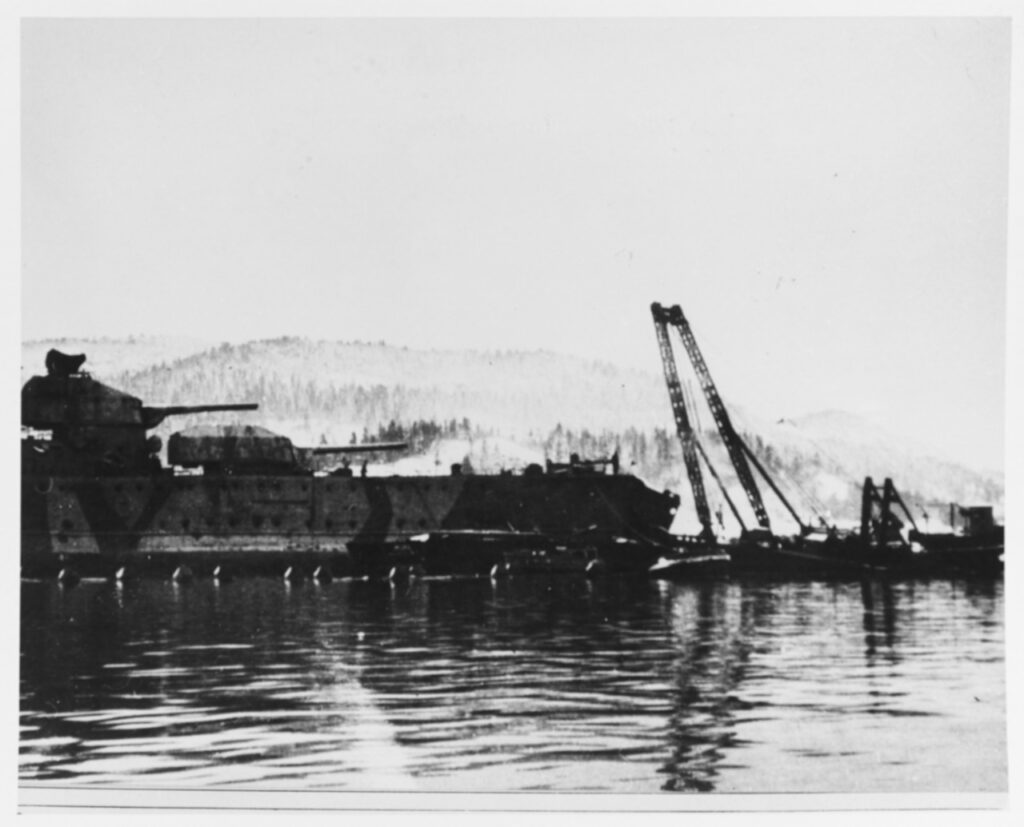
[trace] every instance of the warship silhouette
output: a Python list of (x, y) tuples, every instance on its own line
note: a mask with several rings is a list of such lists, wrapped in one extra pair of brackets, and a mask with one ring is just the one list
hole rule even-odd
[(70, 356), (51, 349), (46, 358), (46, 374), (29, 378), (22, 390), (22, 449), (21, 561), (23, 577), (123, 576), (148, 570), (183, 576), (247, 571), (302, 576), (401, 576), (409, 574), (493, 574), (534, 570), (647, 570), (664, 549), (680, 499), (673, 493), (656, 491), (618, 467), (617, 458), (527, 467), (522, 473), (470, 474), (453, 465), (449, 476), (357, 476), (347, 462), (332, 473), (320, 471), (323, 454), (373, 453), (405, 447), (396, 443), (307, 448), (262, 427), (238, 425), (197, 426), (170, 434), (164, 461), (162, 439), (150, 432), (168, 417), (192, 413), (252, 411), (257, 404), (154, 406), (99, 381), (83, 370), (86, 355)]

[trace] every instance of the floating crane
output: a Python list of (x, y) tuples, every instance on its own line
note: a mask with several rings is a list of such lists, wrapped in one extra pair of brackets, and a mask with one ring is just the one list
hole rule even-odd
[(671, 403), (699, 518), (706, 534), (711, 533), (710, 515), (697, 456), (699, 454), (718, 483), (729, 507), (746, 535), (747, 529), (736, 507), (710, 462), (690, 424), (686, 409), (686, 398), (680, 383), (668, 332), (668, 325), (675, 327), (684, 345), (733, 466), (760, 528), (766, 532), (771, 532), (770, 518), (750, 467), (751, 462), (805, 533), (809, 530), (753, 452), (734, 428), (689, 324), (679, 306), (665, 308), (655, 302), (651, 307)]

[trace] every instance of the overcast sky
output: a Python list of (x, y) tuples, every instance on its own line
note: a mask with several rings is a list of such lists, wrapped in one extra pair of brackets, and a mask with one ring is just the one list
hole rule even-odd
[(22, 338), (163, 333), (233, 341), (290, 334), (444, 348), (553, 349), (661, 371), (648, 305), (653, 301), (684, 306), (724, 395), (778, 417), (834, 408), (870, 414), (894, 428), (997, 467), (1002, 463), (1010, 32), (1006, 19), (121, 21), (29, 20), (22, 27)]

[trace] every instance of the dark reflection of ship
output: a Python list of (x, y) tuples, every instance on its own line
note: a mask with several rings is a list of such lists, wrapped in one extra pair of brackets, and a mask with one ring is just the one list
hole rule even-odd
[(21, 659), (20, 668), (22, 725), (33, 743), (55, 744), (51, 754), (35, 761), (35, 777), (47, 780), (78, 778), (76, 761), (131, 752), (120, 744), (138, 743), (140, 755), (131, 776), (160, 778), (160, 766), (146, 766), (156, 747), (162, 757), (181, 766), (241, 760), (218, 754), (215, 744), (205, 754), (186, 743), (189, 736), (223, 732), (233, 720), (270, 720), (275, 716), (299, 726), (305, 702), (282, 693), (250, 691), (246, 684), (286, 664), (315, 682), (325, 671), (314, 657), (294, 657), (292, 639), (307, 634), (315, 641), (316, 604), (311, 602), (300, 612), (307, 617), (289, 616), (289, 605), (254, 591), (241, 612), (236, 600), (223, 605), (218, 588), (141, 581), (117, 585), (89, 581), (71, 590), (45, 583), (25, 583), (22, 587)]
[(535, 579), (430, 583), (428, 589), (392, 589), (390, 607), (381, 597), (382, 583), (353, 584), (348, 607), (362, 617), (377, 615), (379, 644), (364, 653), (360, 674), (362, 684), (372, 690), (383, 713), (399, 728), (395, 739), (401, 745), (443, 756), (444, 765), (419, 764), (420, 776), (443, 775), (458, 767), (459, 771), (493, 779), (497, 785), (515, 785), (532, 776), (528, 789), (601, 788), (595, 778), (570, 783), (563, 773), (566, 765), (593, 766), (592, 762), (615, 763), (625, 775), (633, 763), (646, 780), (664, 752), (664, 724), (671, 712), (671, 663), (664, 641), (664, 622), (655, 600), (657, 584), (643, 580), (584, 581), (552, 578), (541, 583)]
[[(365, 661), (361, 679), (376, 692), (391, 715), (400, 714), (411, 693), (418, 698), (452, 693), (462, 700), (429, 721), (428, 734), (410, 732), (402, 738), (410, 743), (455, 739), (455, 729), (472, 727), (477, 741), (459, 739), (464, 758), (470, 763), (542, 761), (546, 758), (581, 761), (608, 760), (645, 762), (667, 777), (659, 786), (668, 791), (712, 792), (719, 770), (736, 765), (730, 755), (744, 744), (736, 735), (735, 714), (752, 708), (737, 693), (753, 652), (754, 627), (767, 622), (777, 605), (765, 589), (745, 593), (740, 585), (717, 582), (654, 585), (633, 581), (553, 582), (545, 597), (523, 581), (480, 585), (470, 600), (460, 589), (459, 624), (446, 623), (454, 609), (443, 584), (434, 584), (414, 633), (421, 645), (403, 651), (407, 671), (399, 674), (390, 655)], [(552, 730), (572, 719), (581, 726), (565, 728), (569, 735), (586, 729), (586, 738), (547, 744), (541, 754), (496, 755), (492, 741), (481, 737), (515, 729), (520, 716), (534, 725), (539, 715), (547, 718), (548, 742), (558, 741)], [(518, 654), (511, 666), (501, 657), (485, 658), (459, 671), (455, 687), (438, 685), (430, 676), (435, 660), (430, 647), (440, 624), (456, 648), (467, 654), (479, 646)], [(623, 726), (629, 729), (630, 748), (614, 747)], [(365, 610), (382, 605), (368, 594), (357, 603)], [(395, 629), (395, 639), (410, 644), (404, 630)], [(411, 675), (423, 680), (422, 688), (409, 687)], [(660, 590), (661, 600), (652, 600), (651, 588)]]
[(773, 604), (764, 591), (745, 594), (737, 584), (705, 583), (691, 588), (675, 587), (665, 593), (676, 653), (674, 668), (676, 682), (670, 732), (673, 754), (662, 770), (668, 776), (663, 788), (667, 790), (697, 792), (713, 791), (719, 771), (725, 768), (730, 754), (743, 745), (736, 733), (735, 713), (750, 708), (735, 692), (745, 676), (753, 649), (753, 629), (773, 612)]
[[(32, 739), (65, 744), (36, 777), (53, 780), (74, 776), (68, 764), (100, 754), (123, 739), (137, 739), (184, 767), (261, 761), (295, 750), (295, 732), (344, 731), (371, 707), (406, 773), (423, 778), (495, 769), (495, 784), (537, 789), (565, 788), (574, 782), (558, 775), (566, 767), (601, 761), (648, 784), (659, 770), (669, 776), (660, 785), (669, 790), (711, 790), (728, 753), (738, 746), (732, 715), (743, 706), (736, 693), (751, 651), (744, 635), (772, 606), (727, 584), (674, 585), (628, 580), (527, 579), (502, 581), (362, 582), (292, 585), (263, 581), (227, 585), (132, 582), (119, 586), (91, 582), (71, 590), (40, 583), (23, 587), (22, 660), (22, 720), (35, 728)], [(220, 741), (226, 728), (254, 723), (281, 731), (275, 745), (227, 750)], [(530, 788), (521, 779), (532, 772), (538, 780)], [(196, 736), (214, 741), (197, 751)]]
[(868, 668), (876, 667), (881, 662), (895, 665), (899, 660), (896, 645), (897, 612), (896, 599), (892, 583), (885, 580), (874, 581), (865, 579), (861, 581), (861, 593), (864, 612), (863, 617), (863, 625), (865, 636), (865, 661)]
[[(999, 588), (982, 582), (886, 581), (768, 585), (758, 582), (659, 583), (629, 578), (582, 579), (535, 577), (503, 580), (299, 583), (251, 578), (226, 584), (135, 581), (121, 585), (87, 582), (68, 590), (47, 582), (22, 584), (21, 665), (23, 778), (108, 783), (122, 770), (109, 756), (132, 756), (130, 783), (216, 784), (228, 781), (362, 789), (371, 779), (379, 788), (520, 789), (736, 791), (737, 780), (762, 771), (772, 725), (813, 713), (837, 720), (860, 714), (919, 715), (930, 707), (913, 702), (902, 674), (923, 653), (940, 652), (953, 637), (974, 628), (1001, 646)], [(836, 661), (820, 669), (801, 660), (817, 651)], [(789, 739), (787, 751), (806, 761), (811, 746)], [(836, 625), (836, 638), (817, 634), (823, 621)], [(845, 743), (845, 755), (866, 751), (865, 743)], [(850, 682), (847, 688), (830, 692), (828, 682)]]

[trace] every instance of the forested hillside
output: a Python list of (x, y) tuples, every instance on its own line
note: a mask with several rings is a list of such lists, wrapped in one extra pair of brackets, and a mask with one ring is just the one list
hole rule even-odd
[[(151, 404), (259, 403), (258, 413), (177, 417), (161, 426), (162, 434), (199, 422), (239, 420), (285, 433), (300, 445), (348, 444), (379, 439), (408, 441), (411, 447), (401, 457), (373, 457), (375, 463), (392, 462), (387, 473), (444, 473), (452, 462), (466, 462), (478, 472), (495, 472), (545, 460), (566, 461), (573, 452), (587, 458), (619, 454), (620, 465), (653, 484), (679, 492), (689, 510), (686, 478), (667, 394), (653, 353), (650, 373), (550, 352), (492, 352), (415, 350), (365, 342), (331, 342), (292, 338), (210, 346), (198, 340), (133, 339), (26, 343), (23, 349), (23, 378), (40, 371), (48, 347), (88, 354), (87, 368), (100, 380), (139, 396)], [(810, 520), (816, 512), (834, 520), (856, 518), (863, 477), (892, 478), (916, 511), (938, 521), (947, 502), (1003, 504), (1002, 476), (936, 459), (931, 450), (894, 437), (876, 424), (844, 412), (828, 412), (796, 419), (770, 420), (730, 404), (733, 421), (800, 513)], [(706, 447), (738, 503), (744, 501), (707, 411), (700, 415)], [(713, 507), (728, 512), (714, 482), (706, 480)], [(766, 488), (766, 497), (780, 520), (785, 515)]]

